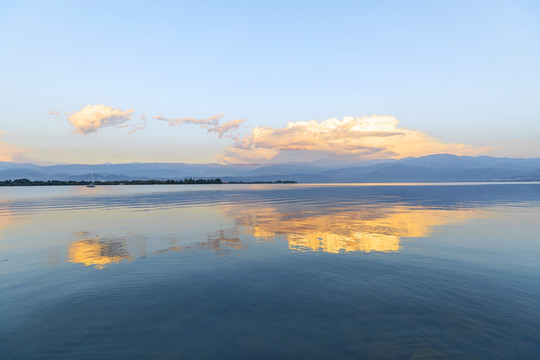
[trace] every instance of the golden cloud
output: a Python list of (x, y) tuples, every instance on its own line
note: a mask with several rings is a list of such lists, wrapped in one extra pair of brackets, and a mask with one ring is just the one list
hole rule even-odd
[(288, 122), (286, 127), (275, 129), (271, 127), (257, 127), (253, 129), (251, 134), (236, 143), (234, 147), (227, 148), (219, 160), (229, 163), (246, 163), (256, 161), (269, 161), (281, 152), (288, 151), (318, 152), (327, 154), (352, 156), (362, 159), (417, 157), (438, 153), (448, 153), (458, 155), (475, 155), (488, 150), (484, 148), (477, 148), (463, 144), (448, 144), (431, 137), (420, 131), (406, 129), (398, 127), (399, 121), (393, 116), (374, 115), (361, 117), (345, 117), (341, 120), (334, 118), (321, 121), (312, 120), (308, 121)]
[(120, 126), (131, 119), (134, 111), (135, 110), (131, 109), (124, 111), (120, 109), (115, 109), (106, 105), (99, 104), (97, 105), (88, 105), (79, 111), (72, 113), (67, 120), (74, 126), (76, 132), (85, 135), (96, 131), (103, 127), (114, 126)]

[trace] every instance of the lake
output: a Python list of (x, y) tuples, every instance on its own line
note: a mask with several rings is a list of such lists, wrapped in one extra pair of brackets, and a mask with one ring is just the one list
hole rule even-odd
[(365, 185), (343, 184), (189, 185), (66, 187), (0, 187), (0, 359), (536, 359), (540, 358), (540, 183), (489, 184), (437, 184)]

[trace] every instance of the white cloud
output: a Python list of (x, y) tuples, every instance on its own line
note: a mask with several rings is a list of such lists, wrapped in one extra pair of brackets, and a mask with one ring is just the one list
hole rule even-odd
[(131, 109), (124, 111), (120, 109), (113, 109), (112, 107), (105, 105), (100, 104), (96, 105), (88, 105), (76, 112), (70, 114), (68, 120), (74, 127), (76, 132), (82, 134), (88, 134), (96, 131), (103, 127), (116, 126), (123, 126), (124, 123), (131, 120), (134, 110)]
[(257, 127), (253, 129), (251, 134), (245, 137), (233, 147), (225, 149), (225, 153), (221, 155), (220, 160), (229, 163), (265, 162), (275, 158), (279, 153), (292, 151), (302, 153), (317, 152), (334, 156), (338, 155), (359, 160), (382, 158), (399, 158), (411, 156), (422, 156), (437, 153), (449, 153), (459, 155), (475, 155), (487, 150), (476, 148), (463, 144), (446, 144), (419, 131), (406, 129), (398, 127), (399, 121), (393, 116), (372, 115), (361, 117), (345, 117), (341, 120), (334, 118), (322, 121), (313, 120), (309, 121), (289, 122), (286, 127), (276, 129), (269, 127)]

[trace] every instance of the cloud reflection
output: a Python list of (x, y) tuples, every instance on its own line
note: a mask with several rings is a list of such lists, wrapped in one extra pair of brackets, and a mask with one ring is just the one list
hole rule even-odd
[(237, 226), (241, 227), (245, 233), (264, 241), (270, 241), (276, 238), (282, 238), (286, 240), (290, 249), (297, 251), (321, 251), (333, 253), (362, 251), (363, 252), (395, 252), (400, 250), (402, 238), (419, 238), (429, 236), (435, 227), (472, 218), (485, 216), (485, 212), (475, 209), (433, 209), (415, 206), (392, 205), (388, 204), (384, 207), (362, 206), (341, 208), (321, 209), (315, 212), (303, 211), (281, 211), (276, 208), (255, 209), (241, 205), (228, 205), (220, 208), (225, 215), (234, 218)]
[(95, 266), (96, 268), (103, 269), (106, 265), (119, 262), (125, 260), (129, 261), (133, 260), (133, 256), (128, 251), (128, 238), (101, 238), (96, 236), (90, 237), (89, 233), (83, 232), (78, 235), (83, 237), (83, 239), (75, 241), (69, 244), (68, 253), (68, 258), (70, 262), (83, 264), (86, 266)]
[(241, 240), (238, 236), (235, 236), (237, 229), (231, 229), (225, 230), (221, 229), (216, 232), (213, 232), (208, 235), (207, 241), (200, 242), (190, 245), (172, 245), (165, 249), (162, 249), (155, 252), (157, 254), (172, 251), (182, 251), (205, 250), (211, 250), (220, 254), (229, 252), (232, 250), (239, 250), (247, 248), (247, 244)]
[[(232, 227), (222, 228), (222, 223), (200, 223), (207, 228), (206, 234), (192, 235), (179, 228), (173, 236), (152, 238), (133, 235), (104, 237), (83, 232), (75, 234), (78, 239), (68, 245), (68, 258), (70, 262), (103, 269), (109, 264), (132, 260), (145, 255), (148, 247), (149, 252), (156, 255), (167, 252), (210, 251), (220, 254), (226, 254), (248, 248), (249, 237), (261, 242), (286, 241), (289, 249), (300, 252), (318, 252), (337, 253), (360, 252), (381, 252), (386, 253), (397, 252), (402, 248), (404, 239), (428, 237), (433, 233), (436, 227), (487, 216), (487, 210), (475, 208), (446, 208), (415, 206), (391, 203), (374, 205), (359, 204), (336, 207), (321, 205), (304, 210), (286, 205), (276, 205), (272, 207), (262, 201), (249, 203), (232, 203), (216, 207), (224, 218), (231, 222)], [(163, 240), (169, 243), (164, 248)], [(202, 235), (204, 240), (197, 241)]]

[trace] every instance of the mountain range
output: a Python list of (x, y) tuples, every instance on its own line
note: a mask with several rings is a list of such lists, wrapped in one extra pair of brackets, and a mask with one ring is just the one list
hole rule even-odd
[(414, 158), (392, 159), (340, 164), (320, 161), (308, 163), (259, 164), (237, 165), (170, 163), (148, 163), (100, 164), (96, 165), (74, 164), (51, 165), (45, 166), (28, 163), (0, 162), (0, 180), (26, 178), (33, 180), (90, 180), (92, 171), (96, 180), (128, 180), (206, 178), (220, 178), (224, 181), (263, 181), (292, 180), (304, 183), (323, 183), (383, 182), (496, 181), (540, 181), (540, 158), (501, 158), (485, 156), (474, 157), (445, 154), (438, 154)]

